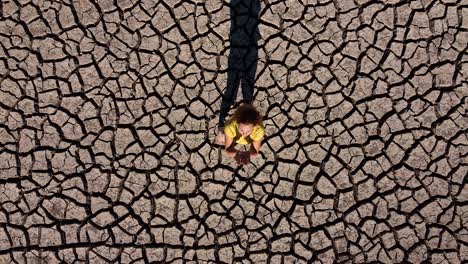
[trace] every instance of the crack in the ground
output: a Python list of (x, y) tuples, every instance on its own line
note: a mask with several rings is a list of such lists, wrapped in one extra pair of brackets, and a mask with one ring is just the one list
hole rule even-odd
[[(0, 2), (0, 263), (30, 263), (85, 262), (89, 263), (184, 262), (332, 263), (403, 262), (459, 263), (468, 261), (467, 144), (467, 27), (468, 7), (466, 1), (277, 1), (117, 1), (27, 1), (9, 0)], [(265, 115), (266, 135), (260, 156), (246, 166), (237, 166), (221, 153), (213, 143), (219, 114), (227, 114), (240, 82), (245, 101), (253, 95), (255, 104)]]

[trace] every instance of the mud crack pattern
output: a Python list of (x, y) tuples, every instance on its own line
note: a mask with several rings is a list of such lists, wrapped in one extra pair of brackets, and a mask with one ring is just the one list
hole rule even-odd
[[(468, 260), (467, 119), (466, 115), (468, 66), (467, 61), (468, 1), (433, 0), (409, 1), (321, 0), (261, 1), (258, 16), (258, 31), (257, 54), (254, 103), (265, 115), (266, 136), (261, 155), (250, 164), (239, 168), (221, 153), (213, 142), (228, 75), (232, 6), (246, 1), (179, 1), (83, 0), (45, 1), (5, 0), (0, 3), (0, 263), (148, 263), (324, 263), (405, 262), (458, 263)], [(249, 17), (248, 7), (242, 15)]]

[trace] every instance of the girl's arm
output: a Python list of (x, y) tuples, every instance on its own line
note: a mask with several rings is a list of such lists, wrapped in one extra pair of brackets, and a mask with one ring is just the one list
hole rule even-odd
[(257, 155), (260, 151), (261, 143), (262, 139), (258, 140), (260, 141), (253, 141), (250, 149), (251, 151), (251, 155), (253, 156)]
[(225, 135), (225, 149), (227, 153), (228, 156), (233, 157), (237, 154), (237, 150), (232, 146), (233, 144), (233, 140), (235, 139), (228, 137), (230, 136)]

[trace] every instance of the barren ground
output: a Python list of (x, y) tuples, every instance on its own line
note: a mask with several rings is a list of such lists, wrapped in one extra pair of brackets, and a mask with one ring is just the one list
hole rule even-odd
[(467, 77), (468, 1), (430, 0), (413, 1), (315, 0), (262, 1), (258, 19), (259, 34), (254, 103), (265, 116), (266, 135), (260, 156), (241, 168), (221, 153), (214, 143), (218, 115), (228, 73), (231, 19), (229, 1), (126, 0), (80, 1), (1, 0), (0, 13), (0, 263), (139, 263), (148, 262), (179, 263), (328, 263), (406, 262), (459, 263), (468, 260), (467, 109)]

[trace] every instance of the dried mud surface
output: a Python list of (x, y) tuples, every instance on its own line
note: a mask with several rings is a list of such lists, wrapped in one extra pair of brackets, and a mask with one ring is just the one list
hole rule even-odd
[(403, 262), (460, 263), (468, 260), (467, 116), (467, 77), (468, 1), (440, 0), (403, 1), (327, 0), (262, 1), (258, 19), (259, 42), (254, 96), (256, 105), (265, 115), (266, 136), (261, 155), (242, 168), (220, 153), (214, 141), (221, 100), (226, 84), (230, 46), (230, 1), (189, 1), (166, 0), (40, 1), (4, 0), (0, 5), (0, 263), (258, 263), (328, 263)]

